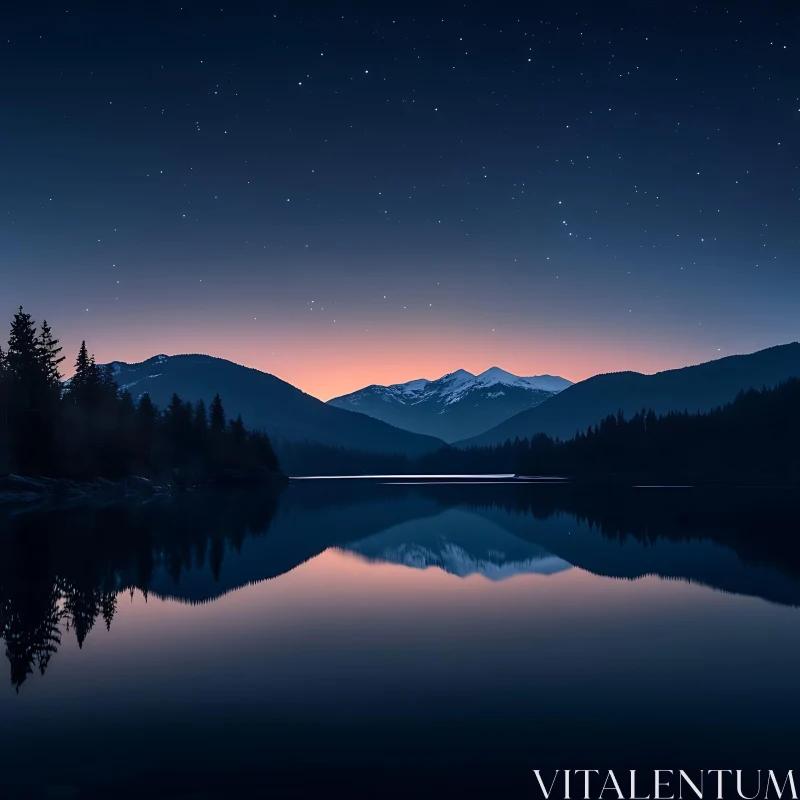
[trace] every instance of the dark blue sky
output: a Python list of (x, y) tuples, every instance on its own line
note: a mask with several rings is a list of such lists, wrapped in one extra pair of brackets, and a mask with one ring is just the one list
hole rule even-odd
[(49, 320), (70, 350), (84, 337), (99, 359), (139, 360), (159, 352), (207, 351), (273, 372), (321, 398), (380, 383), (498, 365), (518, 373), (556, 372), (574, 380), (614, 368), (653, 371), (797, 339), (800, 326), (800, 148), (800, 17), (791, 4), (571, 3), (406, 3), (142, 3), (131, 6), (62, 2), (2, 12), (0, 111), (0, 276), (6, 316), (19, 304)]

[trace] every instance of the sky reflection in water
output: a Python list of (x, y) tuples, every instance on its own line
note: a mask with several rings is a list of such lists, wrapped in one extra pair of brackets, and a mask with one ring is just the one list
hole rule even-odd
[[(775, 768), (790, 759), (799, 741), (793, 722), (800, 707), (800, 584), (789, 553), (772, 550), (758, 519), (774, 532), (782, 514), (753, 499), (748, 513), (719, 511), (691, 500), (679, 514), (659, 500), (598, 504), (561, 495), (543, 510), (508, 493), (555, 490), (490, 487), (476, 498), (474, 488), (370, 487), (349, 494), (308, 485), (290, 487), (270, 514), (267, 528), (226, 539), (224, 530), (198, 534), (188, 568), (177, 569), (165, 541), (158, 540), (146, 594), (123, 558), (110, 571), (120, 591), (109, 631), (99, 617), (79, 649), (74, 630), (65, 631), (43, 677), (36, 669), (18, 688), (8, 684), (0, 694), (3, 745), (0, 761), (12, 784), (32, 781), (38, 786), (106, 787), (115, 781), (170, 780), (187, 787), (194, 781), (242, 780), (281, 769), (298, 781), (297, 764), (343, 769), (345, 777), (376, 770), (445, 772), (456, 787), (464, 769), (525, 784), (532, 767), (638, 766), (658, 761), (662, 767), (718, 766)], [(34, 766), (34, 755), (49, 746), (58, 747), (59, 763)], [(216, 535), (226, 540), (217, 578), (209, 555)], [(8, 591), (5, 609), (20, 603), (19, 590)], [(54, 549), (49, 566), (66, 574)], [(37, 528), (53, 532), (52, 518), (43, 517)], [(215, 499), (222, 520), (227, 501)], [(180, 536), (172, 517), (168, 537)], [(5, 536), (21, 534), (15, 522)], [(197, 550), (208, 547), (201, 567)]]

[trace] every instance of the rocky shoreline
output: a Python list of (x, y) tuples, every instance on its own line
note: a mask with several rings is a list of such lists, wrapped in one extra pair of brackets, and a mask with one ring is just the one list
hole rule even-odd
[(209, 481), (194, 482), (181, 475), (175, 475), (172, 482), (158, 483), (147, 478), (135, 476), (117, 480), (100, 478), (84, 481), (61, 478), (31, 477), (12, 474), (0, 476), (0, 507), (24, 507), (79, 502), (136, 502), (159, 496), (167, 496), (201, 488), (282, 485), (289, 482), (285, 476), (274, 474), (249, 474), (234, 472), (226, 472)]
[(132, 477), (116, 481), (99, 478), (89, 481), (78, 481), (66, 479), (39, 477), (29, 477), (10, 474), (0, 478), (0, 505), (31, 505), (54, 501), (105, 500), (148, 497), (171, 492), (171, 487), (159, 485), (144, 477)]

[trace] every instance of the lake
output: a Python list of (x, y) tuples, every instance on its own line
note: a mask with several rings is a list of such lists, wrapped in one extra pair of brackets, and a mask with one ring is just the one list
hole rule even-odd
[(800, 698), (800, 578), (797, 501), (789, 493), (771, 489), (655, 488), (589, 490), (567, 484), (455, 478), (434, 483), (412, 478), (297, 481), (278, 493), (203, 493), (121, 507), (6, 514), (0, 521), (0, 631), (5, 639), (0, 706), (2, 797), (175, 797), (258, 796), (438, 794), (536, 796), (531, 770), (663, 768), (798, 769)]

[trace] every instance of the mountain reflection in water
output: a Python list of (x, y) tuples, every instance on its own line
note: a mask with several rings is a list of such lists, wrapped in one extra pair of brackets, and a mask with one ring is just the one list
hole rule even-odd
[[(796, 502), (779, 490), (610, 490), (595, 493), (567, 485), (449, 484), (310, 481), (292, 485), (280, 494), (212, 493), (166, 498), (140, 505), (18, 512), (0, 520), (0, 627), (10, 679), (9, 692), (0, 693), (0, 717), (8, 735), (0, 766), (17, 789), (32, 781), (44, 793), (63, 783), (72, 792), (101, 796), (116, 780), (171, 775), (171, 792), (192, 785), (185, 766), (190, 742), (203, 781), (229, 781), (234, 766), (243, 786), (262, 767), (296, 785), (298, 763), (351, 774), (408, 759), (433, 775), (441, 763), (486, 765), (488, 787), (500, 773), (526, 781), (529, 766), (561, 765), (574, 754), (579, 759), (618, 758), (648, 740), (688, 759), (760, 754), (728, 715), (728, 731), (705, 750), (674, 721), (643, 721), (636, 735), (617, 727), (617, 745), (599, 732), (610, 716), (647, 701), (692, 705), (695, 737), (702, 737), (701, 720), (725, 708), (725, 692), (736, 693), (744, 727), (769, 724), (776, 741), (763, 743), (777, 760), (799, 742), (779, 720), (800, 710), (794, 679), (800, 658), (800, 550), (792, 537)], [(73, 767), (15, 774), (13, 765), (30, 764), (30, 751), (57, 737), (62, 749), (96, 747), (110, 729), (127, 738), (144, 726), (173, 756), (153, 755), (143, 768), (138, 744), (91, 762), (91, 775)], [(166, 735), (186, 737), (170, 751)], [(143, 714), (159, 717), (157, 734)]]

